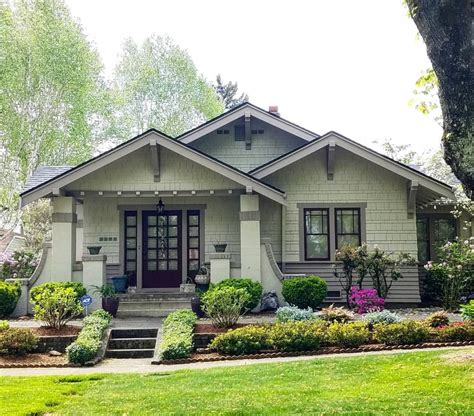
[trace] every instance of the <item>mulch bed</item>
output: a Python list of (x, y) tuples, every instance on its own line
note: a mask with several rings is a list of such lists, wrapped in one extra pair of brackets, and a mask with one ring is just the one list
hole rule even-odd
[(75, 365), (68, 363), (67, 359), (66, 354), (59, 356), (52, 356), (46, 353), (32, 353), (30, 354), (26, 354), (22, 356), (0, 355), (0, 368), (24, 368), (47, 367), (75, 367)]
[(211, 324), (200, 323), (196, 323), (194, 329), (194, 333), (197, 334), (212, 334), (223, 333), (233, 329), (235, 329), (247, 326), (250, 324), (241, 323), (237, 324), (234, 326), (230, 328), (218, 328)]
[(28, 328), (37, 336), (61, 336), (78, 335), (81, 330), (81, 327), (72, 325), (67, 325), (59, 330), (55, 328), (45, 327), (46, 326)]
[(286, 357), (305, 356), (335, 354), (352, 353), (379, 351), (418, 349), (445, 347), (453, 347), (474, 345), (474, 341), (465, 341), (463, 342), (429, 342), (420, 344), (388, 346), (383, 344), (375, 344), (365, 345), (355, 348), (325, 347), (315, 351), (295, 352), (285, 352), (269, 351), (253, 354), (228, 356), (211, 352), (205, 353), (196, 353), (185, 359), (167, 360), (162, 360), (152, 364), (177, 364), (220, 361), (235, 360)]

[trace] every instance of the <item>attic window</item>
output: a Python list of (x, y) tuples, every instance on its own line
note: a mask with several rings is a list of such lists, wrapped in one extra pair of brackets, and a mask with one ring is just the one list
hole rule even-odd
[(235, 125), (234, 128), (234, 133), (235, 141), (245, 141), (245, 126), (243, 125)]
[(260, 135), (264, 134), (264, 130), (253, 130), (251, 131), (252, 135), (256, 135), (258, 134)]
[(223, 135), (221, 134), (228, 135), (230, 133), (229, 129), (218, 129), (217, 132), (218, 135)]

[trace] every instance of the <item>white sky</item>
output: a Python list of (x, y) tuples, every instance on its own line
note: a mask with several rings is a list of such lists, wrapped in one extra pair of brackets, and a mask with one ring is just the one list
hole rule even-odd
[(201, 0), (128, 0), (66, 0), (74, 17), (79, 19), (90, 39), (100, 52), (108, 75), (115, 66), (124, 38), (130, 37), (139, 42), (151, 34), (168, 35), (190, 54), (200, 72), (212, 81), (219, 72), (225, 80), (237, 81), (241, 90), (248, 94), (251, 102), (266, 109), (271, 105), (278, 105), (282, 116), (320, 134), (333, 130), (372, 147), (372, 140), (391, 138), (397, 143), (410, 143), (419, 151), (429, 148), (439, 148), (441, 129), (430, 116), (425, 116), (408, 106), (416, 80), (422, 71), (430, 66), (423, 41), (417, 39), (416, 27), (408, 16), (401, 0), (291, 0), (243, 0), (235, 1)]

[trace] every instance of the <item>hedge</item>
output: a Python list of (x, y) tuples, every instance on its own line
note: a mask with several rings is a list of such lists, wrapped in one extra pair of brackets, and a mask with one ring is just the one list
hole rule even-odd
[(193, 347), (193, 330), (197, 317), (191, 310), (178, 310), (168, 315), (163, 324), (163, 329), (162, 338), (158, 350), (159, 359), (172, 359), (187, 358), (191, 354)]
[(96, 356), (101, 345), (102, 336), (112, 320), (112, 316), (104, 310), (96, 310), (86, 317), (83, 321), (83, 327), (76, 341), (68, 346), (66, 350), (69, 362), (82, 365), (87, 362), (93, 360)]
[(313, 309), (318, 307), (327, 295), (327, 284), (325, 280), (317, 276), (309, 276), (307, 277), (296, 277), (283, 280), (282, 289), (282, 294), (284, 298), (290, 305), (294, 305), (300, 308), (305, 309), (309, 307)]

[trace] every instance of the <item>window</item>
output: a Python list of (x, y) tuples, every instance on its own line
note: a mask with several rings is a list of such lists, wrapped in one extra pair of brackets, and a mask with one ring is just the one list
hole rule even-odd
[(124, 215), (125, 223), (125, 248), (124, 246), (125, 260), (124, 273), (129, 276), (130, 280), (130, 285), (132, 286), (136, 285), (137, 259), (137, 211), (125, 211)]
[(329, 213), (329, 209), (304, 209), (304, 217), (305, 227), (304, 231), (305, 260), (329, 260), (329, 220), (328, 222)]
[(454, 241), (456, 237), (456, 226), (454, 218), (436, 218), (433, 220), (434, 232), (434, 243), (435, 249), (445, 244), (449, 241)]
[(187, 262), (188, 267), (187, 271), (188, 276), (193, 278), (197, 273), (199, 269), (200, 261), (200, 216), (200, 210), (188, 210), (187, 213)]
[(428, 262), (430, 258), (430, 245), (429, 222), (429, 218), (417, 218), (417, 236), (418, 258), (419, 262), (424, 263)]
[(336, 224), (336, 248), (340, 248), (345, 244), (349, 244), (355, 246), (361, 246), (360, 215), (360, 208), (343, 208), (345, 209), (335, 208)]
[(435, 214), (421, 215), (417, 219), (417, 235), (418, 257), (419, 262), (423, 264), (430, 260), (437, 261), (437, 249), (449, 241), (454, 241), (457, 233), (456, 221), (451, 215)]

